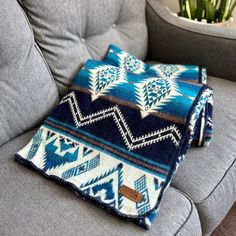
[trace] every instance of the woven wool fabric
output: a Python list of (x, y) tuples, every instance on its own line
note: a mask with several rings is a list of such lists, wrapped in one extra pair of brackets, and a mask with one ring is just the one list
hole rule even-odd
[(114, 45), (110, 45), (108, 52), (103, 61), (109, 63), (107, 64), (113, 65), (132, 73), (139, 74), (145, 74), (163, 78), (170, 79), (175, 79), (182, 80), (188, 82), (200, 83), (207, 84), (207, 72), (206, 68), (193, 65), (165, 64), (161, 63), (150, 65), (143, 62), (133, 55), (130, 54)]
[[(92, 200), (104, 208), (149, 230), (157, 214), (163, 194), (192, 141), (198, 121), (201, 117), (201, 112), (212, 98), (212, 90), (207, 85), (190, 83), (173, 79), (160, 78), (149, 75), (137, 75), (133, 73), (128, 73), (123, 69), (101, 62), (89, 60), (80, 71), (76, 78), (70, 91), (44, 122), (27, 146), (16, 154), (16, 161), (34, 168), (48, 178), (59, 181), (84, 198)], [(126, 193), (120, 189), (126, 189)], [(137, 196), (141, 197), (137, 201)]]
[[(128, 53), (114, 45), (110, 45), (108, 52), (103, 61), (111, 65), (116, 66), (130, 73), (148, 75), (167, 79), (168, 80), (175, 79), (188, 82), (194, 83), (198, 83), (207, 84), (207, 73), (206, 68), (193, 65), (187, 65), (165, 64), (154, 64), (152, 65), (146, 64), (133, 55)], [(199, 119), (196, 128), (195, 134), (193, 138), (192, 145), (197, 146), (209, 145), (211, 141), (212, 132), (213, 126), (212, 121), (213, 101), (214, 100), (210, 99), (206, 107), (201, 111), (201, 115), (202, 119)]]

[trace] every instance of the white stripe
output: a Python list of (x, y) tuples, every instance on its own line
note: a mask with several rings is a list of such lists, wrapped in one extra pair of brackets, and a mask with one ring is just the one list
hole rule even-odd
[(201, 125), (200, 136), (198, 144), (200, 146), (202, 142), (203, 137), (203, 133), (205, 125), (205, 107), (203, 107), (203, 114), (201, 120)]

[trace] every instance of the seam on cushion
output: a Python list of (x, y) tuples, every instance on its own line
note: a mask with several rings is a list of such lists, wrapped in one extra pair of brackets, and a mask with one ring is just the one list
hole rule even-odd
[[(89, 41), (90, 37), (92, 37), (97, 36), (95, 35), (93, 36), (88, 36), (86, 39), (87, 42), (88, 40), (88, 43), (85, 43), (84, 46), (90, 58), (93, 59), (93, 58), (90, 51), (89, 50), (93, 51), (99, 58), (98, 52), (97, 54), (95, 50), (93, 50), (93, 48), (89, 45)], [(78, 73), (80, 70), (77, 72)], [(82, 64), (84, 64), (83, 62)]]
[(26, 20), (32, 34), (34, 40), (34, 33), (31, 25), (25, 12), (23, 9), (23, 7), (26, 11), (26, 9), (23, 4), (20, 0), (17, 0), (17, 2), (21, 10), (21, 11), (23, 14), (25, 18), (25, 20)]
[[(150, 4), (148, 0), (147, 0), (147, 4), (152, 10), (153, 12), (154, 10), (155, 15), (157, 15), (161, 20), (170, 25), (178, 29), (182, 29), (181, 30), (195, 34), (197, 34), (210, 37), (212, 38), (216, 38), (228, 40), (235, 41), (236, 38), (231, 38), (223, 36), (215, 35), (212, 33), (213, 34), (208, 34), (203, 32), (199, 32), (196, 30), (187, 29), (182, 26), (179, 26), (171, 22), (170, 22), (166, 19), (158, 14), (158, 13), (154, 8), (152, 5), (153, 4)], [(171, 15), (170, 12), (169, 15)]]
[(173, 189), (180, 194), (185, 198), (187, 199), (190, 204), (190, 209), (189, 213), (187, 217), (180, 227), (179, 228), (174, 235), (175, 235), (175, 236), (179, 234), (181, 230), (182, 230), (189, 220), (193, 213), (194, 205), (194, 204), (190, 197), (186, 194), (175, 188), (171, 186), (169, 187)]
[[(44, 62), (44, 64), (45, 64), (49, 74), (52, 81), (56, 87), (57, 89), (57, 86), (54, 78), (48, 64), (41, 51), (39, 47), (36, 43), (37, 42), (34, 42), (34, 46), (36, 50), (37, 50), (41, 57)], [(59, 96), (58, 88), (57, 91), (57, 92)]]
[(23, 130), (23, 133), (20, 133), (13, 138), (9, 140), (1, 145), (0, 144), (0, 148), (5, 147), (3, 146), (8, 145), (8, 143), (12, 142), (13, 140), (17, 139), (21, 136), (26, 134), (30, 132), (32, 132), (32, 134), (28, 142), (26, 142), (26, 144), (24, 144), (22, 148), (30, 141), (34, 135), (37, 130), (40, 126), (41, 125), (37, 124), (33, 126), (28, 129), (27, 128), (24, 132)]
[(52, 82), (53, 82), (57, 89), (57, 94), (59, 98), (59, 94), (57, 86), (53, 76), (47, 62), (42, 53), (39, 47), (35, 41), (34, 34), (32, 27), (27, 16), (26, 15), (25, 11), (23, 9), (23, 3), (18, 0), (17, 1), (17, 2), (21, 11), (23, 14), (28, 25), (31, 32), (32, 38), (34, 43), (34, 47), (38, 52), (42, 59), (47, 69), (47, 70)]
[(228, 173), (232, 168), (234, 165), (236, 161), (236, 158), (235, 158), (231, 165), (229, 167), (225, 172), (221, 179), (219, 181), (210, 193), (202, 200), (198, 202), (196, 201), (193, 202), (196, 204), (203, 204), (208, 201), (208, 200), (218, 187), (225, 178)]
[(119, 10), (119, 14), (118, 14), (117, 18), (114, 23), (117, 24), (121, 21), (118, 20), (121, 18), (121, 14), (124, 8), (124, 4), (125, 0), (123, 0), (121, 4), (121, 6)]

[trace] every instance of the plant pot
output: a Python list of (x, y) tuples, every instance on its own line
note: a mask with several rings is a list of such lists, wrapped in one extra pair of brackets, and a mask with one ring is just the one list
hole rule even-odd
[(192, 20), (184, 17), (178, 16), (178, 14), (177, 13), (169, 12), (176, 17), (180, 18), (182, 20), (192, 23), (203, 25), (217, 26), (220, 27), (226, 27), (232, 23), (233, 23), (234, 19), (233, 16), (228, 19), (227, 21), (214, 23), (207, 23), (205, 19), (204, 19), (200, 22), (196, 20)]

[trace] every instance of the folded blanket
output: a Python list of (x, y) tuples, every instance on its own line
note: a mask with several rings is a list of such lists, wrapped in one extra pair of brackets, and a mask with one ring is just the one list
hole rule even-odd
[(182, 80), (188, 82), (200, 83), (207, 84), (207, 75), (206, 68), (193, 65), (188, 65), (166, 64), (146, 64), (140, 60), (136, 57), (122, 50), (114, 45), (110, 45), (108, 52), (106, 56), (103, 61), (111, 65), (116, 66), (129, 72), (137, 74), (143, 74), (169, 79), (175, 79)]
[[(207, 84), (207, 77), (206, 68), (190, 65), (156, 64), (146, 64), (134, 56), (122, 50), (115, 45), (111, 45), (105, 58), (104, 57), (104, 62), (109, 64), (120, 68), (130, 73), (140, 74), (153, 76), (168, 79), (176, 79), (187, 82)], [(213, 128), (212, 121), (213, 99), (209, 99), (205, 108), (201, 111), (201, 115), (202, 119), (199, 119), (196, 128), (195, 134), (192, 141), (191, 145), (198, 146), (209, 145), (211, 141), (212, 131)]]
[(180, 80), (160, 78), (149, 75), (137, 75), (103, 62), (89, 60), (80, 71), (76, 78), (70, 91), (44, 122), (27, 146), (16, 154), (16, 161), (32, 167), (46, 177), (62, 183), (82, 197), (93, 201), (100, 206), (121, 217), (134, 222), (142, 227), (149, 229), (158, 212), (159, 206), (164, 192), (168, 186), (176, 170), (192, 141), (199, 119), (203, 119), (202, 110), (206, 108), (208, 101), (212, 99), (212, 90), (206, 84), (188, 83)]

